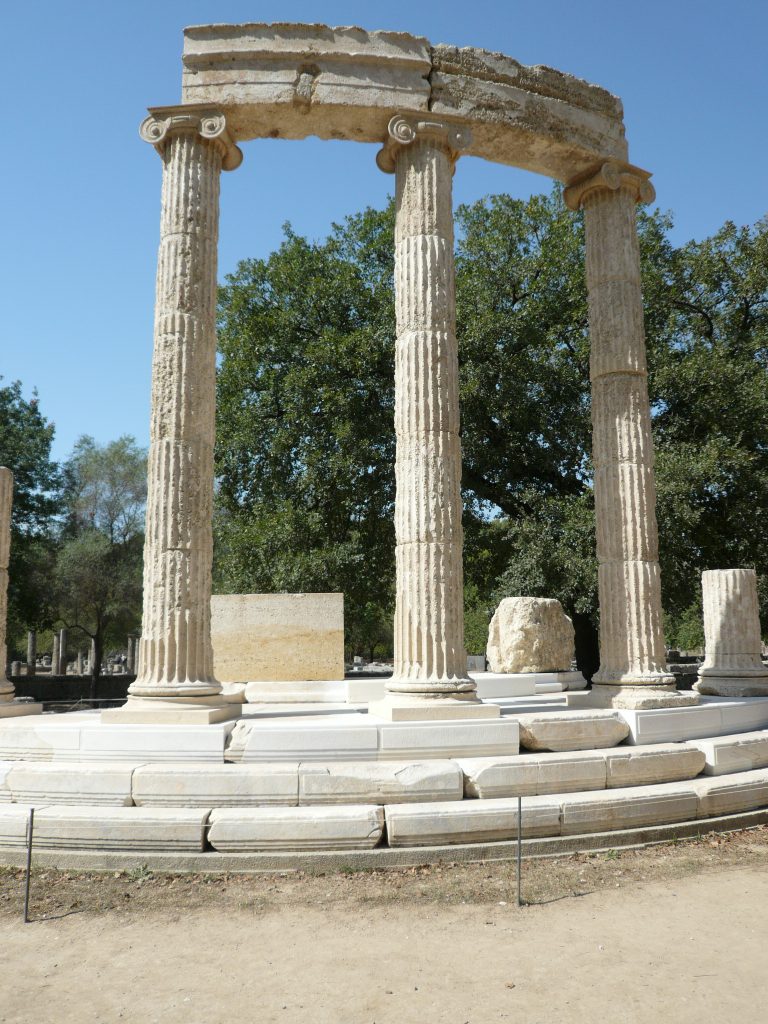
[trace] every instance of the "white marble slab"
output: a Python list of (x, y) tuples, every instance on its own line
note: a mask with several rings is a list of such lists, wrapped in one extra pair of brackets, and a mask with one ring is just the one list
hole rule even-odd
[(762, 808), (768, 806), (768, 770), (761, 769), (724, 776), (709, 777), (696, 780), (694, 787), (699, 799), (699, 817), (708, 817), (735, 813)]
[(768, 726), (768, 698), (734, 698), (702, 697), (700, 705), (686, 707), (653, 709), (637, 711), (621, 710), (616, 711), (629, 726), (630, 734), (625, 742), (629, 744), (661, 743), (706, 738), (740, 732), (754, 731)]
[(302, 763), (299, 769), (299, 800), (301, 804), (371, 803), (378, 804), (408, 802), (459, 800), (463, 794), (463, 773), (453, 761), (430, 760), (422, 762), (399, 762), (337, 763), (324, 764)]
[(213, 809), (207, 838), (214, 849), (225, 852), (252, 852), (278, 850), (336, 850), (371, 849), (381, 841), (384, 824), (384, 812), (382, 807), (369, 805), (269, 808), (235, 808)]
[[(388, 843), (394, 847), (493, 842), (513, 839), (517, 834), (517, 799), (500, 799), (467, 800), (436, 805), (427, 803), (398, 805), (387, 805), (385, 809)], [(548, 797), (531, 797), (524, 802), (522, 835), (526, 837), (558, 835), (560, 830), (560, 806), (558, 800)]]
[(768, 766), (768, 729), (758, 731), (727, 735), (705, 739), (692, 740), (690, 744), (704, 753), (705, 761), (704, 774), (714, 776), (736, 772), (748, 771)]
[(376, 726), (368, 721), (366, 716), (346, 715), (320, 715), (315, 717), (255, 718), (244, 719), (236, 723), (226, 754), (227, 761), (242, 762), (267, 761), (271, 762), (308, 760), (331, 761), (376, 760), (378, 752), (378, 734)]
[(133, 772), (132, 795), (135, 804), (141, 806), (215, 807), (232, 806), (297, 805), (298, 801), (298, 762), (283, 762), (276, 764), (176, 764), (146, 765)]
[(422, 723), (416, 722), (391, 723), (378, 720), (377, 726), (379, 737), (378, 755), (380, 759), (445, 758), (486, 756), (496, 754), (515, 754), (519, 752), (519, 729), (516, 721), (509, 719), (482, 719), (477, 721), (461, 720)]
[(102, 762), (28, 762), (15, 762), (7, 778), (7, 784), (14, 802), (31, 803), (47, 801), (53, 804), (70, 804), (132, 806), (131, 785), (136, 763)]
[(699, 802), (693, 782), (634, 787), (589, 793), (581, 792), (561, 797), (562, 835), (568, 835), (636, 828), (653, 825), (693, 820), (697, 817)]

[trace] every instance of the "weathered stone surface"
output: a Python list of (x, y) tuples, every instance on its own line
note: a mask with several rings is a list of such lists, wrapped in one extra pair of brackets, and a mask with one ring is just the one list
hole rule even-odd
[(153, 144), (164, 161), (161, 233), (157, 273), (144, 575), (144, 608), (137, 677), (128, 692), (141, 698), (190, 699), (219, 694), (220, 688), (213, 675), (210, 619), (216, 335), (215, 328), (220, 171), (236, 165), (239, 154), (228, 133), (224, 116), (213, 108), (155, 108), (140, 129), (143, 138)]
[(614, 789), (592, 793), (574, 793), (563, 797), (561, 801), (562, 835), (568, 835), (625, 829), (695, 819), (698, 811), (698, 797), (694, 782)]
[(148, 765), (138, 768), (133, 774), (132, 795), (135, 804), (141, 806), (211, 807), (234, 806), (296, 805), (298, 801), (298, 763), (285, 762), (277, 764), (196, 764)]
[(663, 631), (653, 455), (648, 394), (639, 251), (635, 219), (636, 201), (651, 202), (655, 194), (646, 171), (609, 160), (595, 173), (588, 173), (565, 190), (565, 200), (574, 209), (583, 206), (585, 212), (586, 264), (590, 321), (594, 482), (597, 542), (601, 665), (593, 680), (594, 706), (634, 707), (633, 699), (651, 707), (654, 697), (663, 704), (675, 702), (674, 677), (666, 671)]
[[(386, 805), (385, 810), (389, 846), (424, 846), (490, 842), (513, 839), (517, 833), (517, 799), (486, 799), (488, 800), (450, 802), (436, 805), (430, 803), (397, 805)], [(533, 797), (525, 802), (523, 809), (523, 837), (558, 835), (560, 829), (560, 806), (558, 800), (547, 797)]]
[(541, 795), (600, 789), (604, 789), (606, 784), (606, 765), (602, 755), (590, 751), (577, 751), (568, 753), (533, 753), (503, 758), (462, 759), (458, 762), (465, 776), (464, 792), (466, 797), (494, 798)]
[(402, 760), (408, 758), (439, 758), (470, 757), (497, 754), (517, 754), (519, 750), (519, 731), (517, 722), (508, 718), (483, 721), (384, 723), (379, 726), (379, 742), (378, 757), (383, 760)]
[(606, 751), (603, 755), (606, 763), (607, 772), (606, 783), (608, 788), (619, 788), (629, 786), (640, 786), (692, 779), (704, 770), (705, 761), (704, 754), (693, 745), (669, 744), (638, 746)]
[(263, 137), (303, 138), (312, 135), (374, 143), (384, 137), (388, 121), (394, 113), (427, 114), (471, 126), (474, 134), (467, 152), (486, 159), (519, 166), (566, 181), (609, 157), (626, 160), (621, 101), (603, 89), (544, 66), (526, 67), (509, 57), (480, 49), (430, 44), (426, 38), (398, 32), (367, 32), (359, 28), (292, 24), (200, 25), (185, 30), (183, 101), (214, 103), (227, 108), (235, 136), (240, 139)]
[[(153, 851), (201, 852), (204, 847), (204, 834), (209, 811), (170, 808), (107, 807), (44, 805), (35, 808), (34, 843), (36, 848)], [(29, 812), (28, 805), (0, 805), (0, 846), (25, 846), (26, 822)]]
[(41, 802), (56, 804), (74, 804), (132, 806), (131, 781), (136, 764), (79, 762), (75, 763), (31, 763), (17, 762), (7, 776), (7, 785), (15, 802), (35, 804)]
[(768, 727), (768, 698), (753, 698), (731, 699), (703, 696), (698, 706), (687, 707), (655, 708), (644, 710), (619, 710), (618, 714), (628, 725), (631, 731), (626, 744), (649, 744), (695, 740), (734, 734), (742, 731), (746, 733)]
[(11, 802), (11, 792), (8, 783), (8, 775), (11, 769), (17, 762), (12, 761), (0, 761), (0, 803)]
[[(214, 595), (211, 599), (211, 628), (215, 677), (222, 682), (344, 680), (344, 599), (341, 593), (324, 594), (268, 594)], [(252, 702), (261, 700), (258, 687), (253, 687)]]
[(227, 762), (263, 762), (313, 760), (324, 761), (376, 760), (378, 750), (378, 734), (376, 726), (368, 724), (363, 716), (352, 721), (346, 716), (327, 715), (315, 720), (298, 719), (242, 720), (235, 725), (225, 755)]
[(301, 764), (299, 771), (299, 803), (306, 804), (368, 803), (378, 804), (407, 802), (456, 800), (461, 799), (463, 791), (463, 776), (459, 766), (450, 761), (431, 760), (424, 762)]
[(512, 597), (502, 599), (490, 622), (487, 655), (490, 671), (496, 673), (512, 673), (565, 672), (570, 669), (574, 653), (574, 632), (572, 622), (564, 613), (558, 600), (531, 597)]
[(702, 779), (698, 780), (693, 784), (699, 799), (699, 817), (709, 817), (751, 810), (768, 806), (768, 771), (763, 769), (743, 772), (735, 775)]
[(690, 745), (699, 749), (705, 757), (704, 775), (716, 776), (736, 772), (745, 772), (760, 768), (768, 767), (768, 731), (763, 730), (747, 733), (691, 740)]
[(384, 808), (368, 805), (348, 806), (214, 809), (210, 816), (209, 842), (216, 850), (233, 852), (280, 850), (341, 850), (374, 848), (381, 840), (384, 824)]
[(616, 746), (629, 735), (629, 727), (616, 712), (605, 710), (551, 712), (538, 714), (524, 714), (515, 716), (520, 729), (520, 745), (528, 750), (539, 751), (560, 751), (587, 750)]
[(761, 637), (756, 574), (753, 569), (705, 570), (702, 575), (705, 645), (705, 659), (698, 672), (699, 677), (694, 689), (703, 694), (740, 697), (757, 696), (768, 696), (768, 670), (761, 660)]

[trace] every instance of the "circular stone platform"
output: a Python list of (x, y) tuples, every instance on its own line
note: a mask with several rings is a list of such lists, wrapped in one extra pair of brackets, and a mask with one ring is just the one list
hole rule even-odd
[(390, 723), (349, 705), (246, 705), (240, 720), (211, 725), (146, 726), (103, 724), (97, 711), (0, 720), (0, 863), (19, 864), (24, 855), (29, 808), (35, 807), (34, 847), (36, 862), (57, 866), (111, 869), (143, 863), (166, 870), (263, 870), (295, 867), (392, 866), (442, 860), (498, 859), (515, 855), (518, 796), (522, 797), (524, 855), (548, 855), (647, 843), (768, 822), (768, 699), (703, 699), (701, 706), (631, 712), (567, 707), (565, 693), (505, 700), (499, 720)]

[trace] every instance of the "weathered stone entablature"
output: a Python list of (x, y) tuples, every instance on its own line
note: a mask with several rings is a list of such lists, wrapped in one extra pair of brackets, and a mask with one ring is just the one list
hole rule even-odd
[(162, 156), (167, 142), (172, 135), (179, 133), (193, 133), (214, 144), (221, 154), (222, 170), (229, 171), (236, 169), (242, 163), (243, 155), (228, 130), (226, 117), (221, 111), (204, 104), (199, 105), (190, 104), (149, 108), (149, 116), (141, 123), (139, 131), (143, 140), (153, 145)]

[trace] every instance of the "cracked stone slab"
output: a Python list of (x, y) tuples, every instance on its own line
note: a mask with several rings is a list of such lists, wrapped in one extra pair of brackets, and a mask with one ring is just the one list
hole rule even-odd
[(448, 801), (461, 799), (463, 791), (463, 775), (458, 765), (450, 761), (430, 760), (423, 762), (382, 762), (360, 763), (302, 764), (299, 769), (299, 803), (304, 804), (330, 804), (355, 802), (381, 804), (415, 801)]

